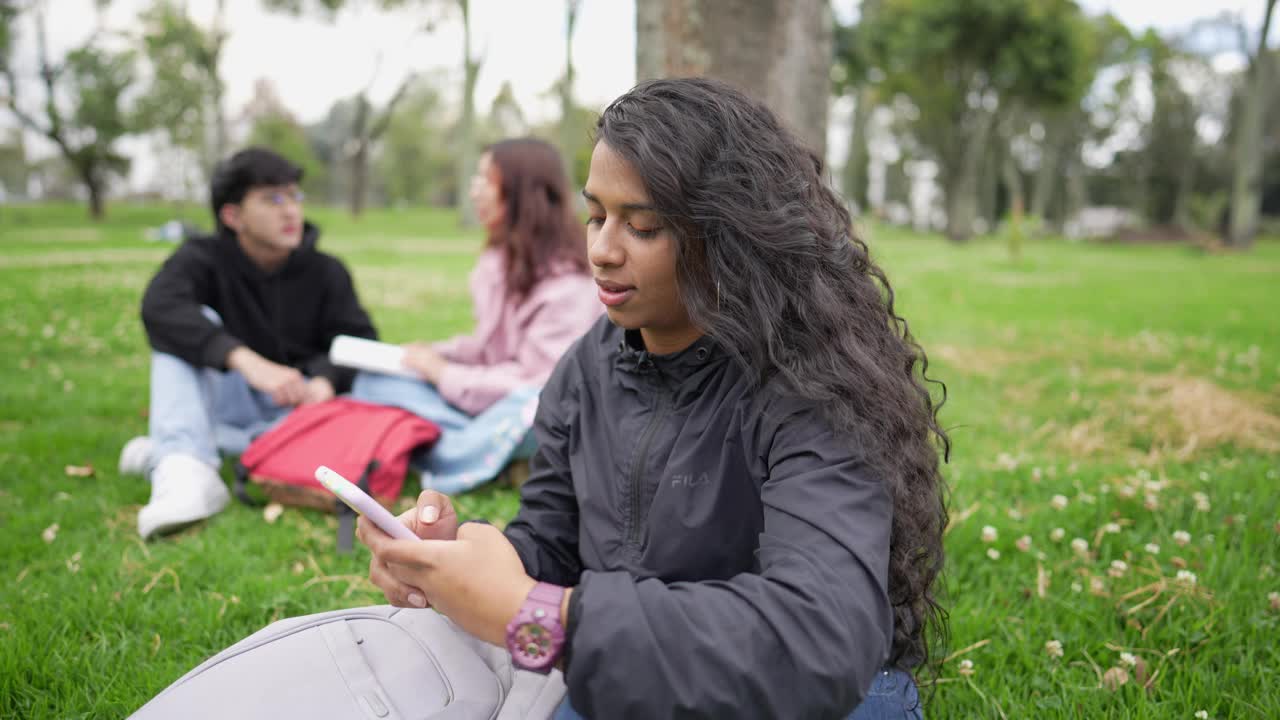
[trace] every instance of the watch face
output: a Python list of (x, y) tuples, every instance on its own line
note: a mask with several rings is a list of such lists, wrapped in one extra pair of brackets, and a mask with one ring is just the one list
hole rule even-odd
[(542, 625), (532, 622), (527, 622), (518, 626), (512, 639), (514, 647), (526, 660), (534, 664), (549, 657), (553, 648), (553, 637), (550, 631)]

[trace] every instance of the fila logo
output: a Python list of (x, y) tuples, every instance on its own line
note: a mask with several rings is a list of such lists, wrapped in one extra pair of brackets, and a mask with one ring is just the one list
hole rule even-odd
[(710, 480), (708, 474), (704, 472), (695, 476), (694, 474), (678, 474), (673, 476), (671, 485), (672, 487), (687, 488), (693, 488), (709, 484)]

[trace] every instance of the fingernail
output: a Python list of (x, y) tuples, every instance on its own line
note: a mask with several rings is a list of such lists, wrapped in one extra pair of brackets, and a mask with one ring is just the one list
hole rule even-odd
[(427, 506), (421, 511), (420, 518), (422, 522), (429, 524), (433, 523), (439, 518), (439, 510), (434, 506)]
[(426, 599), (421, 594), (415, 593), (410, 593), (407, 598), (408, 602), (412, 605), (418, 608), (426, 608)]

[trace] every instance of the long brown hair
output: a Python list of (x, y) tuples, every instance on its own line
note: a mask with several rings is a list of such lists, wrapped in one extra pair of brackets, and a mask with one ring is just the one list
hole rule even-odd
[(514, 298), (524, 298), (543, 277), (570, 272), (587, 273), (589, 269), (586, 253), (584, 227), (574, 216), (569, 186), (560, 153), (547, 142), (532, 137), (500, 141), (485, 149), (498, 171), (505, 214), (504, 224), (489, 237), (488, 246), (502, 249), (505, 255), (507, 292)]
[(895, 296), (885, 272), (873, 261), (867, 244), (854, 233), (847, 207), (826, 183), (822, 161), (795, 138), (765, 106), (720, 82), (703, 79), (670, 79), (645, 82), (610, 104), (597, 123), (596, 136), (640, 172), (652, 202), (677, 239), (679, 292), (692, 320), (739, 358), (763, 383), (777, 376), (793, 394), (819, 403), (887, 484), (893, 497), (888, 586), (895, 621), (890, 663), (904, 669), (927, 664), (936, 671), (940, 641), (945, 642), (947, 614), (939, 601), (939, 577), (944, 565), (943, 532), (947, 524), (947, 488), (939, 463), (950, 452), (950, 440), (936, 417), (946, 394), (936, 400), (929, 392), (928, 358), (895, 308)]

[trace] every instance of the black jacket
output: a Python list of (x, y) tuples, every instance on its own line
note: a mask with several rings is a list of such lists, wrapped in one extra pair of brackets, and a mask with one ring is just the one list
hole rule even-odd
[(843, 718), (859, 703), (888, 656), (892, 640), (892, 617), (887, 585), (892, 500), (885, 480), (872, 474), (856, 446), (833, 431), (814, 405), (783, 394), (772, 384), (754, 392), (743, 369), (706, 337), (676, 355), (657, 357), (640, 350), (638, 333), (625, 333), (604, 318), (563, 358), (542, 393), (534, 427), (539, 447), (522, 490), (521, 510), (506, 531), (533, 578), (576, 588), (569, 613), (570, 653), (566, 675), (574, 709), (593, 718)]
[[(355, 371), (334, 367), (327, 358), (332, 339), (341, 333), (376, 339), (376, 330), (358, 300), (349, 273), (341, 261), (316, 249), (318, 229), (309, 223), (304, 228), (303, 241), (279, 270), (268, 274), (256, 266), (241, 249), (236, 238), (229, 232), (189, 239), (168, 258), (151, 281), (142, 300), (141, 315), (152, 349), (176, 356), (196, 366), (225, 369), (226, 355), (241, 344), (273, 361), (300, 369), (305, 375), (327, 377), (339, 393), (349, 389)], [(208, 306), (221, 316), (221, 327), (202, 314), (201, 306)]]

